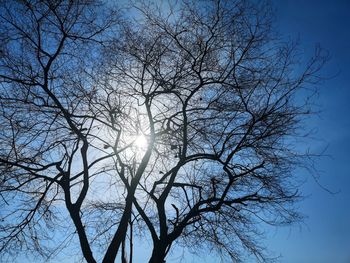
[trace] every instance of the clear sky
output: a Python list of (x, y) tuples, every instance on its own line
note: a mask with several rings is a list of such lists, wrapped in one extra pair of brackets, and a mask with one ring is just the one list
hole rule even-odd
[[(307, 216), (304, 225), (285, 228), (267, 228), (267, 238), (264, 243), (276, 255), (281, 255), (281, 263), (350, 263), (350, 138), (350, 87), (350, 0), (272, 0), (276, 11), (276, 27), (286, 39), (299, 39), (301, 50), (305, 51), (305, 57), (309, 57), (315, 45), (319, 44), (330, 52), (331, 59), (322, 72), (323, 76), (335, 76), (321, 84), (317, 101), (322, 111), (308, 121), (306, 129), (316, 129), (317, 133), (313, 136), (319, 139), (309, 141), (310, 147), (316, 152), (320, 152), (324, 147), (328, 146), (326, 154), (330, 155), (316, 160), (315, 165), (320, 171), (319, 183), (337, 194), (331, 194), (323, 189), (309, 176), (302, 189), (307, 198), (299, 203), (300, 211)], [(172, 256), (167, 263), (184, 262), (199, 262), (198, 258), (185, 254), (186, 259), (179, 259), (180, 254)], [(213, 258), (208, 252), (206, 259), (201, 259), (200, 263), (217, 263), (221, 260)], [(135, 263), (143, 263), (144, 254), (137, 254)], [(138, 248), (141, 252), (144, 248)]]
[(310, 178), (303, 187), (304, 194), (309, 196), (300, 203), (300, 210), (309, 217), (305, 220), (306, 226), (270, 231), (266, 245), (277, 254), (282, 254), (281, 262), (286, 263), (350, 263), (350, 137), (350, 77), (350, 0), (273, 0), (276, 10), (276, 20), (278, 28), (284, 37), (299, 38), (302, 49), (307, 57), (317, 43), (330, 52), (331, 59), (322, 72), (324, 76), (336, 76), (325, 82), (320, 86), (320, 93), (317, 101), (322, 111), (311, 119), (307, 124), (311, 129), (315, 128), (317, 132), (315, 136), (319, 140), (310, 142), (310, 147), (317, 151), (323, 147), (328, 146), (326, 153), (331, 156), (322, 158), (316, 161), (315, 165), (320, 171), (320, 183), (329, 189), (339, 193), (332, 195), (325, 191)]
[[(299, 203), (300, 211), (306, 216), (305, 224), (283, 228), (266, 228), (267, 238), (264, 243), (268, 249), (272, 251), (274, 256), (280, 256), (280, 262), (285, 263), (350, 263), (350, 133), (350, 82), (350, 0), (272, 0), (276, 13), (276, 27), (286, 40), (299, 40), (301, 50), (305, 59), (312, 56), (316, 44), (329, 51), (331, 58), (321, 73), (326, 77), (334, 76), (319, 85), (319, 94), (315, 101), (320, 113), (310, 118), (305, 124), (305, 130), (315, 130), (312, 137), (305, 146), (310, 148), (316, 153), (320, 153), (326, 148), (325, 156), (315, 160), (315, 166), (319, 171), (319, 184), (309, 175), (304, 176), (306, 181), (302, 188), (305, 199)], [(170, 262), (197, 262), (199, 258), (189, 256), (181, 260), (175, 256), (168, 258)], [(215, 263), (221, 261), (208, 254), (201, 262)], [(332, 194), (323, 189), (320, 185), (336, 193)]]
[[(307, 216), (304, 225), (285, 228), (268, 228), (265, 244), (276, 256), (281, 255), (281, 263), (350, 263), (350, 159), (350, 106), (350, 0), (271, 0), (276, 10), (276, 26), (285, 39), (300, 39), (300, 48), (306, 58), (311, 56), (316, 44), (319, 44), (330, 52), (331, 59), (322, 72), (323, 76), (336, 76), (320, 84), (319, 95), (316, 101), (322, 111), (307, 121), (305, 130), (315, 129), (317, 132), (313, 135), (318, 140), (309, 140), (309, 147), (318, 153), (328, 146), (326, 153), (330, 156), (316, 160), (315, 165), (320, 172), (319, 183), (337, 194), (331, 194), (320, 187), (311, 176), (307, 176), (307, 181), (302, 187), (302, 192), (308, 197), (299, 203), (300, 211)], [(166, 261), (170, 263), (186, 262), (217, 263), (221, 259), (214, 258), (210, 252), (200, 259), (176, 249)], [(135, 262), (143, 263), (147, 257), (147, 243), (137, 248), (138, 252), (135, 256)]]

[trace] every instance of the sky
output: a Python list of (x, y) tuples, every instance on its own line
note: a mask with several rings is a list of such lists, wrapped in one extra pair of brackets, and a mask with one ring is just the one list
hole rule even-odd
[[(331, 58), (322, 71), (322, 75), (330, 78), (319, 85), (319, 94), (316, 101), (321, 111), (306, 122), (306, 128), (312, 129), (316, 131), (312, 136), (318, 139), (310, 140), (310, 148), (318, 152), (327, 147), (325, 156), (315, 161), (315, 166), (319, 171), (319, 185), (310, 176), (302, 188), (303, 193), (307, 196), (299, 205), (301, 213), (306, 214), (305, 225), (282, 229), (275, 229), (269, 232), (266, 242), (267, 247), (282, 256), (281, 263), (350, 263), (350, 257), (350, 168), (350, 102), (350, 15), (350, 1), (344, 0), (327, 1), (323, 0), (274, 0), (273, 4), (276, 9), (276, 26), (285, 39), (299, 39), (301, 49), (306, 57), (310, 56), (315, 45), (319, 44), (330, 53)], [(330, 194), (321, 187), (327, 188), (336, 194)]]
[[(309, 141), (311, 150), (320, 152), (326, 147), (325, 156), (316, 160), (315, 165), (319, 171), (319, 185), (310, 175), (302, 188), (303, 193), (307, 197), (299, 203), (299, 209), (306, 217), (304, 224), (285, 228), (266, 228), (267, 237), (264, 242), (269, 250), (276, 256), (281, 256), (280, 262), (285, 263), (350, 263), (350, 257), (350, 152), (350, 91), (350, 0), (272, 0), (276, 13), (276, 24), (277, 28), (285, 39), (299, 39), (300, 47), (306, 57), (311, 56), (313, 49), (317, 43), (330, 52), (331, 58), (321, 73), (326, 77), (332, 77), (319, 85), (319, 95), (316, 101), (321, 112), (308, 120), (305, 128), (317, 131), (313, 135), (316, 139)], [(219, 259), (208, 257), (201, 262), (215, 263), (220, 261)], [(186, 262), (198, 262), (197, 258), (186, 254)], [(179, 255), (171, 257), (167, 263), (179, 262)], [(143, 255), (136, 255), (135, 263), (142, 262)], [(331, 194), (323, 188), (327, 188), (335, 194)]]
[[(275, 26), (285, 40), (298, 40), (300, 44), (299, 48), (305, 60), (313, 55), (316, 44), (329, 52), (330, 60), (322, 70), (321, 75), (328, 79), (318, 85), (319, 94), (314, 100), (316, 107), (320, 112), (307, 120), (305, 124), (305, 131), (310, 130), (314, 131), (306, 146), (316, 153), (321, 153), (326, 149), (324, 156), (316, 159), (314, 164), (317, 171), (318, 180), (317, 181), (309, 174), (303, 175), (305, 182), (300, 189), (305, 197), (298, 205), (300, 212), (306, 216), (303, 224), (282, 228), (265, 228), (266, 238), (263, 242), (273, 256), (279, 256), (279, 262), (286, 263), (350, 263), (350, 132), (350, 70), (350, 0), (271, 0), (275, 11)], [(170, 256), (167, 262), (198, 262), (198, 258), (189, 256), (179, 261), (179, 253), (175, 256)], [(201, 262), (215, 263), (220, 262), (220, 258), (214, 258), (209, 253)]]

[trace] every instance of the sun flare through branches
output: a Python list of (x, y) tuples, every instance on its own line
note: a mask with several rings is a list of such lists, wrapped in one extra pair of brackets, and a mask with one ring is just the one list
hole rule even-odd
[(142, 134), (138, 135), (137, 135), (136, 139), (135, 139), (133, 144), (137, 147), (136, 148), (140, 150), (140, 151), (144, 151), (147, 148), (148, 144), (147, 138)]
[(87, 263), (112, 263), (120, 256), (131, 263), (135, 248), (143, 247), (132, 242), (150, 240), (149, 263), (164, 262), (173, 246), (181, 245), (190, 252), (197, 253), (201, 249), (222, 255), (229, 262), (243, 262), (247, 255), (261, 261), (268, 260), (258, 235), (260, 224), (287, 225), (302, 219), (293, 205), (299, 198), (293, 172), (294, 167), (307, 159), (292, 146), (301, 122), (310, 111), (307, 106), (294, 98), (302, 88), (318, 81), (317, 74), (328, 58), (318, 49), (302, 71), (296, 58), (298, 53), (295, 46), (278, 40), (271, 24), (271, 9), (252, 0), (169, 1), (167, 6), (159, 5), (160, 1), (137, 1), (127, 8), (114, 9), (112, 1), (0, 1), (0, 258), (13, 263), (13, 256), (17, 253), (40, 255), (45, 262), (65, 248), (76, 249), (80, 245), (81, 255)]

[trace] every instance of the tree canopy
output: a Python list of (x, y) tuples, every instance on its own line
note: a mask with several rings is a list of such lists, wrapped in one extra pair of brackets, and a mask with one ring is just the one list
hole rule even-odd
[[(301, 67), (296, 44), (283, 42), (274, 30), (271, 9), (267, 3), (258, 4), (253, 1), (170, 1), (159, 6), (157, 1), (138, 2), (127, 8), (116, 8), (111, 2), (50, 0), (1, 1), (0, 8), (0, 215), (0, 256), (13, 259), (20, 251), (47, 259), (59, 255), (63, 248), (79, 249), (87, 262), (115, 262), (119, 254), (122, 262), (132, 262), (135, 243), (148, 238), (153, 245), (148, 262), (164, 262), (173, 245), (180, 245), (194, 252), (201, 247), (222, 254), (225, 259), (239, 263), (249, 254), (261, 261), (269, 261), (264, 248), (259, 242), (260, 223), (287, 225), (302, 219), (293, 206), (299, 197), (297, 182), (293, 172), (305, 155), (296, 148), (293, 139), (299, 136), (301, 121), (309, 112), (309, 106), (300, 100), (301, 91), (319, 80), (317, 73), (328, 58), (318, 47), (313, 57)], [(72, 241), (79, 239), (79, 247)]]

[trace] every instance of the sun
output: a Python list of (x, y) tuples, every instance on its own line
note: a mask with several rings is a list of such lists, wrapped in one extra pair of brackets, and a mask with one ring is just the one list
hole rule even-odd
[(148, 144), (147, 138), (142, 134), (138, 135), (134, 141), (134, 146), (140, 150), (143, 150), (147, 148)]

